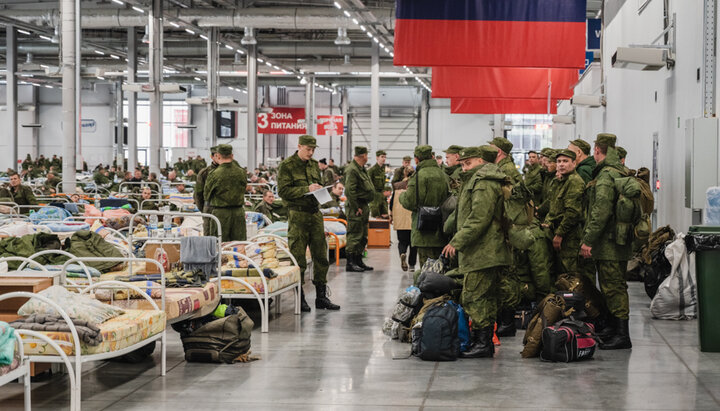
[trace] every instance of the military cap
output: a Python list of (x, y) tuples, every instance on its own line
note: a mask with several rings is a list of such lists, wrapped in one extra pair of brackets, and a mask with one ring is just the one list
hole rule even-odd
[(411, 161), (412, 159), (412, 157), (410, 156), (404, 156), (403, 159), (403, 161)]
[(576, 155), (572, 150), (566, 149), (560, 149), (562, 150), (557, 150), (556, 153), (555, 158), (562, 156), (568, 157), (574, 161), (576, 160)]
[(623, 147), (617, 146), (616, 149), (617, 150), (619, 159), (623, 159), (626, 158), (627, 154), (627, 149), (626, 151)]
[(433, 154), (432, 147), (428, 145), (420, 145), (415, 148), (414, 153), (415, 157), (420, 158), (418, 159), (423, 160), (433, 158)]
[(214, 154), (216, 154), (218, 149), (218, 146), (212, 146), (211, 148), (210, 146), (210, 151), (211, 155)]
[(552, 153), (553, 149), (549, 147), (546, 147), (541, 150), (540, 154), (545, 157), (550, 157)]
[(495, 146), (507, 154), (511, 152), (513, 145), (508, 139), (501, 137), (495, 137), (494, 139), (488, 142), (488, 143), (493, 145)]
[(221, 144), (217, 146), (217, 152), (222, 155), (224, 156), (231, 155), (232, 153), (232, 146), (228, 144)]
[(382, 150), (378, 150), (377, 152), (376, 150), (376, 156), (380, 156), (385, 155), (385, 156), (387, 155), (386, 151)]
[(354, 151), (354, 155), (356, 156), (360, 156), (368, 153), (368, 151), (367, 147), (361, 146), (355, 146)]
[(601, 133), (597, 135), (597, 138), (595, 142), (595, 145), (605, 148), (610, 147), (615, 147), (616, 142), (617, 138), (616, 135), (608, 133)]
[(571, 141), (571, 145), (572, 144), (579, 148), (585, 155), (589, 155), (590, 153), (591, 147), (589, 143), (584, 140), (580, 139), (578, 139)]
[(547, 154), (545, 154), (549, 161), (553, 162), (557, 162), (556, 161), (558, 150), (552, 149), (547, 149)]
[(459, 156), (458, 160), (462, 161), (471, 158), (481, 158), (481, 154), (480, 147), (474, 147), (470, 146), (472, 147), (466, 147), (461, 150), (458, 154), (459, 154)]
[(488, 145), (484, 145), (479, 147), (481, 152), (481, 158), (487, 162), (490, 163), (495, 163), (497, 156), (499, 152), (498, 148)]
[(317, 145), (315, 137), (308, 135), (301, 135), (299, 138), (299, 143), (297, 144), (310, 147), (317, 147)]
[(318, 163), (323, 164), (325, 164), (326, 166), (327, 163), (325, 158), (323, 158), (319, 160)]
[(443, 151), (447, 154), (459, 154), (464, 148), (464, 147), (457, 145), (451, 145), (445, 150)]

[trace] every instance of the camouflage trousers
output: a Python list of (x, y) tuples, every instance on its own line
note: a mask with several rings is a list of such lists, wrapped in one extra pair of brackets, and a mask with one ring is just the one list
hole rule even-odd
[(498, 301), (499, 293), (498, 284), (501, 273), (505, 267), (493, 267), (491, 268), (465, 273), (461, 295), (461, 304), (472, 321), (472, 328), (476, 330), (486, 327), (491, 326), (495, 323), (498, 310)]
[(370, 203), (370, 210), (371, 216), (375, 217), (379, 217), (383, 215), (387, 215), (389, 213), (388, 208), (388, 203), (382, 193), (375, 193), (375, 197), (372, 203)]
[[(553, 256), (548, 241), (543, 237), (539, 237), (531, 246), (528, 250), (523, 251), (517, 250), (513, 250), (513, 257), (514, 263), (512, 269), (517, 275), (518, 279), (528, 284), (528, 288), (532, 288), (533, 293), (528, 300), (540, 301), (550, 293), (554, 291), (554, 286), (555, 276), (553, 270)], [(506, 281), (512, 281), (511, 277)], [(517, 287), (510, 288), (517, 290)], [(512, 297), (516, 300), (517, 296)]]
[(528, 274), (519, 274), (510, 267), (504, 267), (500, 274), (499, 281), (499, 307), (503, 309), (514, 310), (524, 302), (536, 300), (536, 289), (531, 279)]
[[(233, 241), (245, 241), (247, 238), (246, 229), (245, 212), (242, 207), (226, 208), (218, 208), (210, 207), (212, 213), (220, 222), (222, 237), (222, 242)], [(214, 219), (208, 219), (208, 233), (215, 236), (218, 231), (217, 225)]]
[(348, 220), (347, 240), (346, 251), (348, 253), (359, 255), (363, 253), (368, 240), (368, 223), (370, 215), (369, 205), (364, 205), (362, 208), (362, 215), (356, 215), (357, 210), (351, 210), (346, 207), (346, 213)]
[(302, 282), (304, 283), (307, 266), (306, 251), (309, 246), (313, 263), (313, 283), (320, 284), (326, 284), (329, 265), (328, 258), (327, 246), (322, 215), (319, 211), (315, 213), (309, 213), (301, 211), (289, 210), (288, 231), (288, 243), (290, 251), (297, 261), (301, 271)]
[(627, 261), (594, 260), (588, 259), (582, 263), (584, 270), (584, 274), (592, 273), (593, 284), (595, 284), (594, 279), (595, 272), (597, 272), (600, 288), (602, 292), (609, 311), (614, 317), (621, 319), (629, 319), (629, 298), (627, 290), (628, 288), (625, 276), (627, 269)]

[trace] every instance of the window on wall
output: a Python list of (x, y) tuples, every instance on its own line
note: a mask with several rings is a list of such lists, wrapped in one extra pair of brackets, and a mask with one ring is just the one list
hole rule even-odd
[(532, 150), (538, 151), (545, 147), (550, 147), (552, 144), (552, 115), (534, 115), (512, 114), (506, 116), (506, 121), (512, 121), (512, 129), (507, 132), (507, 137), (513, 144), (513, 156), (516, 165), (523, 166), (527, 157), (527, 153)]
[[(177, 128), (179, 124), (188, 124), (189, 106), (185, 101), (163, 101), (163, 135), (162, 148), (181, 148), (188, 147), (189, 141), (189, 130)], [(138, 147), (149, 147), (150, 143), (150, 105), (149, 101), (138, 101), (137, 106), (137, 135)], [(128, 106), (126, 101), (124, 107), (124, 117), (128, 118)]]

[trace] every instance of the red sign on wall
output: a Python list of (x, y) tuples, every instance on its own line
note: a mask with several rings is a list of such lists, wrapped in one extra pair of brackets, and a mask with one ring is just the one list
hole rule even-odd
[(319, 115), (317, 117), (317, 136), (332, 136), (343, 135), (343, 116)]
[(263, 134), (306, 134), (306, 119), (305, 108), (295, 108), (275, 107), (269, 112), (258, 113), (258, 133)]

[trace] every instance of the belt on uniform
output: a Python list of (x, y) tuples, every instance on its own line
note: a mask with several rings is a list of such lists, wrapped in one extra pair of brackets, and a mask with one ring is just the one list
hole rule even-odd
[(288, 209), (292, 211), (297, 211), (309, 213), (315, 213), (319, 212), (319, 207), (311, 207), (293, 206), (289, 206)]

